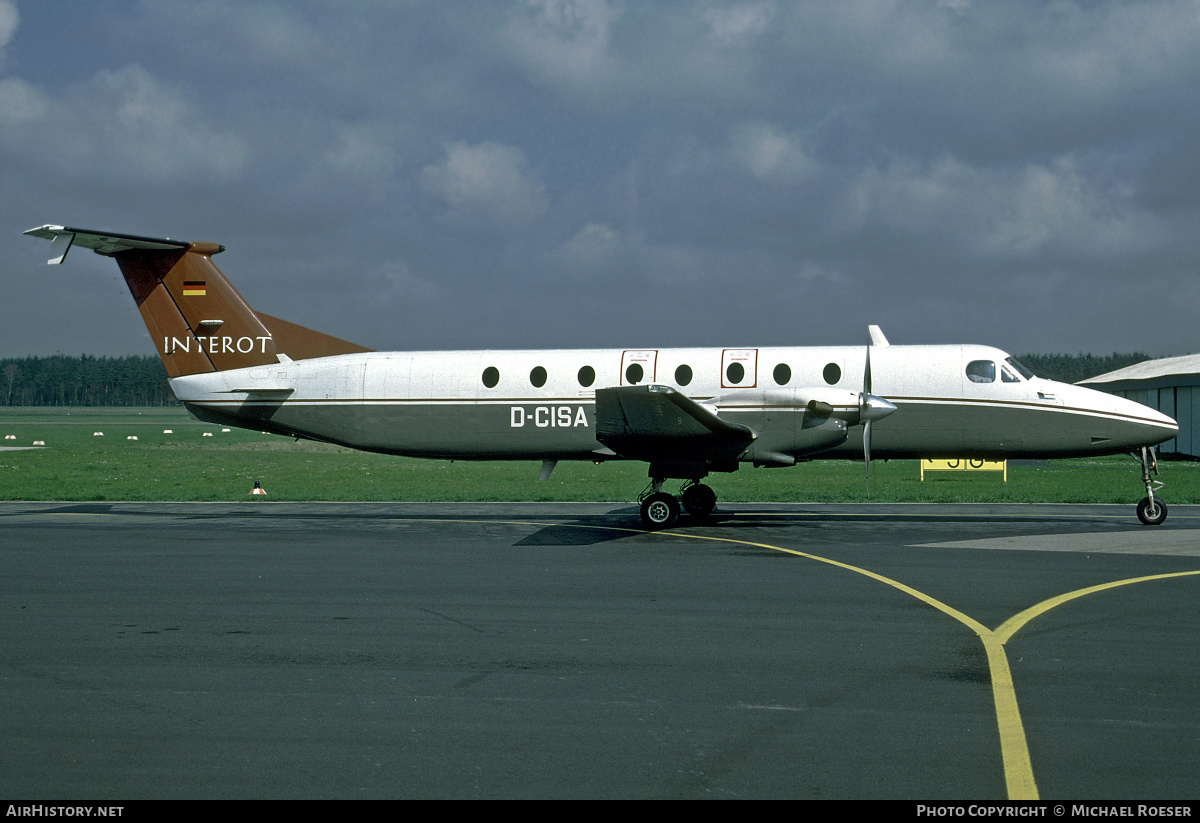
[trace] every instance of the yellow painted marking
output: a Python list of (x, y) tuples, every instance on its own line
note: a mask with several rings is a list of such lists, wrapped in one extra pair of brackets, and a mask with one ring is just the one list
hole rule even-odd
[(664, 531), (651, 532), (619, 527), (523, 521), (483, 521), (463, 519), (410, 518), (430, 522), (489, 523), (540, 527), (559, 527), (601, 529), (705, 541), (729, 543), (780, 552), (830, 565), (868, 577), (905, 593), (949, 616), (971, 629), (981, 640), (988, 658), (1008, 800), (1038, 800), (1039, 796), (1004, 643), (1028, 622), (1058, 606), (1080, 597), (1131, 584), (1188, 576), (1200, 576), (1200, 570), (1144, 576), (1089, 587), (1054, 597), (1021, 612), (992, 630), (967, 615), (928, 595), (893, 579), (860, 567), (798, 550), (742, 539)]
[(1005, 643), (1028, 622), (1056, 607), (1072, 600), (1091, 594), (1127, 585), (1158, 580), (1200, 575), (1200, 570), (1195, 570), (1138, 577), (1101, 584), (1056, 596), (1023, 611), (1001, 624), (995, 632), (1001, 643)]
[(993, 631), (969, 616), (930, 596), (898, 581), (860, 567), (793, 549), (738, 539), (685, 534), (673, 532), (657, 532), (678, 537), (725, 542), (747, 545), (790, 554), (841, 568), (867, 577), (899, 590), (944, 613), (971, 629), (982, 641), (988, 658), (1008, 796), (1009, 800), (1035, 800), (1039, 798), (1009, 666), (1003, 644)]

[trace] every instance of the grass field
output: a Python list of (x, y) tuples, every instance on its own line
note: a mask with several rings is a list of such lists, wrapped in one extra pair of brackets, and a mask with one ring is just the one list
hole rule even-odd
[[(632, 501), (648, 482), (645, 463), (560, 463), (548, 482), (536, 482), (540, 464), (534, 461), (481, 463), (422, 460), (367, 454), (343, 448), (196, 422), (181, 409), (0, 408), (0, 438), (11, 434), (15, 440), (0, 439), (0, 459), (0, 500), (49, 501), (244, 501), (257, 480), (275, 501)], [(1134, 503), (1143, 496), (1138, 465), (1131, 457), (1010, 464), (1007, 483), (995, 472), (929, 474), (922, 483), (917, 460), (872, 463), (871, 502), (1061, 502)], [(858, 502), (867, 500), (862, 463), (840, 461), (816, 461), (785, 469), (743, 469), (733, 474), (712, 474), (707, 480), (722, 501)], [(1168, 484), (1161, 494), (1168, 503), (1200, 503), (1200, 463), (1163, 462), (1161, 479)], [(16, 450), (36, 440), (45, 441), (45, 447)]]

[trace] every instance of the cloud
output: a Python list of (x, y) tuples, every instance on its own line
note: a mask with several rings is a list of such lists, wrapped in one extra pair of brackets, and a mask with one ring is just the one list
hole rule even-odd
[(44, 118), (50, 103), (39, 90), (19, 78), (2, 78), (0, 82), (0, 129), (9, 129), (16, 128), (28, 123), (36, 122)]
[(10, 0), (0, 0), (0, 68), (3, 68), (4, 49), (13, 38), (19, 23), (19, 15), (15, 3)]
[(392, 139), (386, 128), (376, 123), (361, 123), (357, 124), (338, 124), (335, 128), (334, 144), (325, 154), (328, 164), (336, 171), (363, 177), (386, 177), (392, 175), (399, 163), (398, 154), (392, 144)]
[(844, 200), (848, 225), (856, 226), (856, 231), (869, 231), (869, 224), (927, 238), (968, 253), (994, 259), (1029, 259), (1045, 253), (1064, 254), (1090, 259), (1149, 251), (1164, 238), (1154, 218), (1138, 209), (1128, 190), (1104, 187), (1086, 172), (1080, 159), (1067, 155), (1048, 163), (1026, 163), (1015, 167), (975, 167), (950, 156), (925, 164), (902, 159), (884, 168), (864, 170), (851, 185)]
[(220, 0), (196, 0), (183, 4), (170, 0), (142, 0), (132, 24), (160, 31), (167, 27), (184, 30), (191, 33), (180, 46), (184, 48), (210, 48), (219, 43), (222, 49), (235, 52), (240, 59), (259, 64), (274, 64), (291, 67), (304, 67), (327, 58), (329, 33), (300, 4), (280, 3), (269, 0), (245, 0), (234, 5)]
[(523, 10), (514, 12), (507, 27), (507, 35), (517, 57), (542, 80), (555, 85), (589, 86), (606, 79), (617, 69), (608, 52), (611, 31), (620, 14), (616, 7), (605, 0), (526, 0)]
[(554, 259), (568, 269), (593, 274), (602, 272), (614, 263), (622, 247), (621, 238), (618, 232), (606, 225), (599, 223), (589, 223), (557, 250)]
[(136, 65), (114, 70), (103, 70), (56, 98), (16, 77), (0, 81), (0, 124), (7, 126), (0, 135), (0, 146), (28, 161), (83, 170), (104, 179), (118, 178), (158, 184), (213, 177), (227, 178), (239, 172), (247, 162), (248, 148), (238, 135), (213, 128), (183, 96)]
[[(229, 249), (220, 261), (264, 310), (372, 344), (505, 346), (611, 344), (633, 337), (722, 345), (735, 338), (818, 343), (859, 340), (867, 322), (885, 322), (898, 340), (947, 341), (984, 332), (1040, 346), (1165, 347), (1194, 329), (1195, 309), (1183, 307), (1200, 253), (1200, 151), (1194, 138), (1200, 113), (1200, 10), (1195, 3), (1134, 0), (1125, 3), (850, 0), (834, 3), (702, 0), (689, 4), (596, 0), (520, 0), (510, 4), (315, 0), (73, 0), (65, 17), (45, 3), (0, 1), (0, 219), (12, 228), (0, 243), (9, 258), (44, 261), (44, 252), (19, 234), (31, 218), (222, 241)], [(1158, 278), (1154, 319), (1118, 322), (1130, 278)], [(81, 351), (111, 345), (111, 322), (83, 320), (54, 344)], [(27, 312), (2, 340), (15, 355), (38, 330)], [(1034, 286), (1072, 310), (1039, 315), (1024, 298)], [(997, 300), (994, 327), (975, 329), (978, 305)], [(453, 310), (438, 315), (435, 287), (454, 293)]]
[(799, 138), (784, 133), (764, 122), (745, 124), (734, 129), (730, 141), (730, 152), (735, 163), (760, 182), (778, 185), (788, 185), (804, 181), (817, 172), (817, 164), (808, 156)]
[(420, 178), (422, 187), (451, 207), (451, 217), (472, 222), (480, 220), (497, 225), (523, 225), (539, 217), (548, 209), (548, 198), (543, 183), (529, 168), (524, 153), (516, 147), (489, 142), (472, 145), (462, 142), (446, 144), (444, 159), (423, 169)]
[(712, 40), (722, 48), (746, 47), (767, 31), (775, 15), (776, 7), (775, 2), (761, 2), (759, 3), (747, 3), (730, 6), (716, 5), (703, 9), (700, 14), (703, 21), (709, 26)]

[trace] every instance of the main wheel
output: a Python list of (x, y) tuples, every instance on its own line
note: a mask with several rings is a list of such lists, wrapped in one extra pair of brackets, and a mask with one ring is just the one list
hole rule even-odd
[(705, 484), (694, 484), (683, 490), (682, 497), (682, 505), (694, 518), (701, 519), (706, 517), (714, 510), (716, 503), (716, 496), (714, 491)]
[(1167, 507), (1162, 500), (1155, 498), (1153, 501), (1148, 497), (1141, 500), (1137, 506), (1137, 515), (1140, 521), (1146, 525), (1159, 525), (1163, 523), (1167, 516)]
[(672, 495), (662, 492), (649, 495), (641, 504), (641, 515), (644, 526), (650, 530), (655, 530), (667, 528), (674, 524), (680, 513), (680, 506), (678, 500)]

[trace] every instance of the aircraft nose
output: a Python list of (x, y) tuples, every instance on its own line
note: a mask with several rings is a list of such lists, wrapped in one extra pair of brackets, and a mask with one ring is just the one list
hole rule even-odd
[(1171, 417), (1149, 406), (1124, 398), (1085, 388), (1094, 408), (1101, 413), (1105, 428), (1112, 434), (1113, 444), (1128, 448), (1157, 445), (1178, 435), (1178, 423)]
[(1145, 445), (1155, 445), (1177, 436), (1179, 427), (1177, 421), (1162, 413), (1148, 407), (1144, 407), (1149, 411), (1151, 419), (1144, 424), (1148, 441)]

